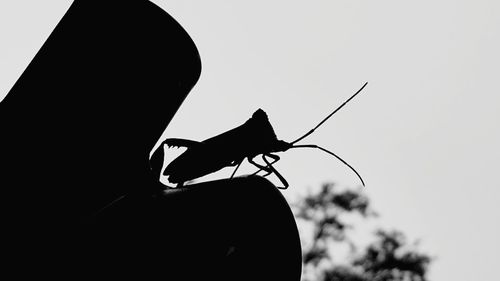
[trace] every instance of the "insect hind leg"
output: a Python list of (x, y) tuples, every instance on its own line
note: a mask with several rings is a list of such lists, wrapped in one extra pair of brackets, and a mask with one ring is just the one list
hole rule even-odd
[(204, 145), (200, 142), (186, 139), (172, 138), (168, 138), (170, 139), (166, 139), (161, 143), (166, 145), (169, 147), (179, 147), (192, 148), (202, 145)]

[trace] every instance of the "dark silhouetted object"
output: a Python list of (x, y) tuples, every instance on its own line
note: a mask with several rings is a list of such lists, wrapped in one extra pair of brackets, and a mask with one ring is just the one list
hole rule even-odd
[(194, 280), (207, 279), (230, 280), (299, 280), (301, 270), (300, 247), (296, 225), (287, 203), (273, 185), (261, 178), (251, 177), (194, 185), (187, 189), (165, 193), (149, 166), (149, 153), (186, 96), (199, 78), (201, 67), (198, 52), (192, 40), (179, 24), (161, 9), (148, 1), (76, 0), (72, 5), (10, 92), (0, 104), (0, 150), (2, 201), (2, 265), (16, 280), (31, 277), (71, 280), (82, 278), (89, 280), (112, 280), (134, 277), (140, 281), (151, 277), (164, 277), (168, 280)]
[[(279, 156), (271, 153), (287, 151), (292, 148), (317, 148), (333, 156), (349, 167), (359, 178), (364, 187), (364, 181), (356, 170), (341, 158), (332, 152), (319, 146), (311, 144), (305, 145), (294, 145), (299, 141), (305, 138), (311, 134), (360, 92), (367, 84), (366, 82), (358, 91), (326, 117), (316, 126), (293, 142), (278, 140), (266, 113), (262, 109), (258, 109), (247, 122), (235, 128), (216, 136), (200, 142), (185, 139), (171, 138), (164, 140), (161, 146), (153, 153), (151, 161), (154, 173), (160, 173), (163, 165), (164, 151), (163, 145), (170, 147), (186, 147), (186, 151), (173, 161), (164, 169), (163, 174), (169, 176), (169, 181), (181, 187), (187, 181), (201, 177), (229, 166), (236, 166), (230, 178), (232, 178), (245, 158), (259, 169), (254, 175), (263, 170), (267, 172), (265, 176), (274, 173), (284, 186), (278, 188), (285, 189), (290, 185), (272, 165), (280, 160)], [(266, 166), (256, 163), (253, 159), (261, 154)]]

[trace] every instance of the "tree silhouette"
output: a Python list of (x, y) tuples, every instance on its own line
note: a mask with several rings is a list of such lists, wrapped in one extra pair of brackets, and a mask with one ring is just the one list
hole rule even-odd
[[(414, 243), (408, 243), (405, 235), (400, 231), (394, 230), (390, 231), (379, 229), (374, 232), (373, 242), (361, 248), (350, 236), (349, 230), (354, 227), (345, 220), (354, 219), (353, 215), (365, 220), (378, 216), (371, 207), (370, 202), (366, 195), (358, 191), (348, 190), (337, 190), (334, 184), (329, 183), (323, 185), (319, 191), (312, 193), (310, 192), (293, 205), (295, 214), (302, 233), (304, 271), (303, 276), (303, 281), (425, 281), (428, 268), (431, 262), (430, 256), (419, 251)], [(332, 255), (332, 247), (336, 249), (347, 248), (345, 255), (340, 254), (342, 261)]]

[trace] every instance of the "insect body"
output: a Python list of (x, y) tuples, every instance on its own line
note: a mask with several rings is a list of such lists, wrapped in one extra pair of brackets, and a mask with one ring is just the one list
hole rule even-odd
[[(368, 84), (366, 83), (357, 92), (331, 113), (314, 128), (296, 140), (290, 143), (278, 139), (268, 119), (267, 115), (262, 109), (258, 109), (245, 123), (233, 129), (216, 136), (200, 142), (184, 139), (170, 138), (163, 141), (161, 146), (154, 152), (151, 158), (151, 166), (154, 174), (161, 173), (163, 161), (163, 145), (170, 147), (184, 147), (188, 149), (168, 165), (163, 172), (170, 182), (182, 186), (184, 182), (215, 172), (225, 167), (235, 166), (235, 169), (231, 177), (232, 178), (245, 158), (258, 169), (257, 173), (262, 170), (266, 172), (265, 176), (274, 173), (284, 185), (281, 189), (286, 189), (289, 185), (282, 175), (272, 165), (281, 158), (273, 153), (286, 151), (292, 148), (317, 148), (337, 158), (355, 172), (364, 186), (363, 178), (348, 163), (332, 152), (316, 145), (311, 144), (301, 145), (296, 145), (296, 143), (308, 136), (361, 91)], [(253, 159), (261, 154), (265, 165), (258, 164)]]

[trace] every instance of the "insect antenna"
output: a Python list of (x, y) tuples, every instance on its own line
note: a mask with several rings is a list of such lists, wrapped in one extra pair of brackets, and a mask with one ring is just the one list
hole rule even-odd
[(335, 157), (347, 166), (357, 175), (361, 182), (364, 187), (365, 185), (365, 184), (362, 178), (358, 172), (350, 165), (344, 160), (340, 157), (334, 153), (326, 149), (316, 145), (312, 145), (306, 144), (308, 145), (295, 145), (290, 148), (316, 148), (321, 150)]
[(292, 145), (296, 143), (305, 138), (311, 134), (319, 127), (325, 122), (333, 115), (344, 106), (352, 99), (361, 92), (368, 83), (367, 81), (358, 91), (343, 103), (325, 118), (317, 125), (312, 129), (302, 136), (295, 140), (296, 141), (291, 142)]

